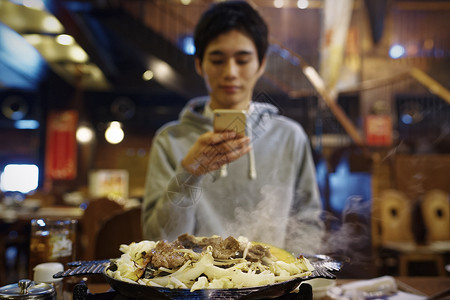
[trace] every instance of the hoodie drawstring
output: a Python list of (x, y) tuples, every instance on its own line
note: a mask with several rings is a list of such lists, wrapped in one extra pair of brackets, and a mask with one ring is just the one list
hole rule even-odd
[[(255, 180), (257, 176), (256, 168), (255, 163), (255, 157), (253, 147), (252, 147), (248, 154), (249, 160), (249, 171), (248, 175), (251, 180)], [(220, 175), (218, 175), (222, 178), (227, 177), (228, 173), (228, 164), (224, 164), (220, 169)], [(252, 129), (251, 124), (249, 121), (247, 124), (247, 134), (249, 137), (251, 141), (252, 139)]]
[(226, 165), (221, 166), (220, 171), (220, 176), (221, 178), (226, 177), (227, 177), (228, 173), (227, 168), (228, 168), (228, 164), (224, 164)]
[[(252, 147), (248, 154), (249, 156), (249, 177), (251, 180), (255, 180), (257, 176), (256, 171), (255, 161), (255, 157), (253, 147)], [(252, 141), (252, 127), (250, 122), (247, 122), (247, 131), (248, 129), (247, 135), (249, 136), (251, 143)]]

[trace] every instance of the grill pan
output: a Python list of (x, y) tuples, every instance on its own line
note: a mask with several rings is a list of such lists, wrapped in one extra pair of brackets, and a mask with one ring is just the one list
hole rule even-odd
[(343, 262), (335, 260), (328, 256), (324, 255), (303, 255), (310, 260), (315, 269), (311, 275), (269, 285), (246, 288), (220, 289), (207, 289), (197, 290), (192, 292), (188, 289), (174, 289), (158, 287), (154, 287), (122, 281), (113, 278), (107, 274), (107, 270), (115, 265), (114, 260), (80, 261), (69, 263), (70, 269), (54, 274), (53, 278), (62, 278), (72, 276), (78, 276), (96, 274), (103, 274), (103, 276), (112, 289), (125, 296), (137, 299), (260, 299), (277, 298), (288, 294), (296, 289), (302, 282), (317, 278), (336, 279), (335, 273), (341, 269)]

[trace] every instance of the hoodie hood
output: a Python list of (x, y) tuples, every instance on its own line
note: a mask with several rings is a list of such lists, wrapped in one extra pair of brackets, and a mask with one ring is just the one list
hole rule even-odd
[[(209, 101), (209, 97), (201, 97), (195, 98), (189, 101), (180, 114), (180, 123), (189, 125), (202, 127), (205, 131), (209, 131), (213, 130), (213, 122), (212, 118), (204, 114), (205, 107)], [(260, 131), (264, 129), (263, 125), (265, 121), (273, 116), (278, 114), (278, 109), (274, 106), (272, 104), (259, 102), (251, 102), (250, 108), (247, 112), (246, 125), (246, 132), (250, 139), (254, 136), (258, 136)], [(253, 147), (248, 154), (249, 158), (249, 166), (248, 170), (249, 178), (253, 180), (257, 177), (255, 164), (256, 165)], [(227, 177), (227, 165), (224, 165), (220, 170), (219, 177)]]
[(209, 101), (209, 97), (205, 96), (206, 97), (200, 97), (192, 99), (188, 102), (182, 110), (179, 115), (179, 123), (197, 127), (202, 127), (207, 131), (212, 130), (212, 124), (213, 126), (212, 119), (207, 117), (203, 114), (206, 103)]

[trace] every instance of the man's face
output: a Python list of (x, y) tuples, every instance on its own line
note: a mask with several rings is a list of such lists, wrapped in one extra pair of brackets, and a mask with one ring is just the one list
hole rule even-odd
[(247, 109), (251, 100), (255, 84), (264, 71), (265, 65), (265, 59), (260, 66), (258, 59), (257, 50), (252, 40), (237, 30), (233, 30), (220, 35), (209, 43), (206, 48), (202, 63), (196, 58), (196, 70), (204, 79), (211, 98), (211, 109), (223, 108), (232, 109)]

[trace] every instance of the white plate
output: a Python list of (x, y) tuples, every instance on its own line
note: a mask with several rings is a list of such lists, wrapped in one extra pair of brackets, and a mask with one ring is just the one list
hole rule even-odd
[(313, 294), (313, 298), (314, 300), (318, 300), (323, 298), (327, 295), (327, 291), (331, 288), (335, 287), (336, 285), (336, 280), (332, 279), (318, 278), (314, 279), (312, 279), (302, 283), (307, 283), (311, 285)]

